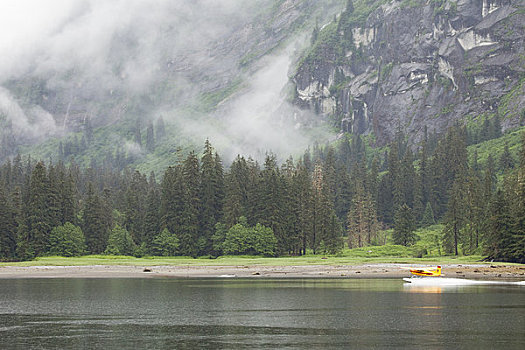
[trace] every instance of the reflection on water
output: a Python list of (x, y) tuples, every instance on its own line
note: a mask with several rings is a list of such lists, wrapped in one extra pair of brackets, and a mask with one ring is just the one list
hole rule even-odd
[(439, 349), (462, 348), (525, 348), (525, 288), (518, 286), (470, 286), (455, 288), (433, 286), (422, 288), (408, 287), (400, 280), (376, 279), (172, 279), (32, 279), (0, 280), (0, 348), (98, 348), (103, 349), (152, 348), (175, 348), (179, 349), (212, 348), (241, 349), (245, 348), (288, 349), (318, 348), (323, 349), (358, 348), (424, 348)]
[(444, 287), (440, 286), (422, 286), (407, 284), (404, 285), (404, 290), (408, 292), (415, 293), (431, 293), (438, 294), (443, 292)]

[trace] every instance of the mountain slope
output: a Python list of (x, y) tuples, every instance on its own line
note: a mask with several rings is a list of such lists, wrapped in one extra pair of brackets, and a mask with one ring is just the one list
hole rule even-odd
[[(0, 161), (21, 151), (31, 153), (40, 158), (59, 157), (59, 142), (73, 152), (65, 157), (73, 156), (86, 165), (92, 157), (100, 162), (108, 153), (114, 156), (119, 152), (133, 156), (135, 164), (140, 164), (146, 155), (155, 158), (153, 152), (145, 150), (147, 125), (162, 116), (166, 124), (167, 136), (156, 144), (170, 154), (192, 143), (200, 146), (205, 138), (221, 134), (228, 126), (216, 109), (235, 97), (240, 98), (247, 89), (254, 89), (252, 82), (255, 73), (265, 69), (281, 57), (292, 54), (283, 50), (312, 26), (316, 18), (322, 21), (340, 11), (344, 0), (328, 0), (321, 2), (312, 0), (198, 1), (179, 1), (175, 2), (139, 1), (102, 3), (93, 0), (71, 2), (69, 11), (54, 20), (55, 25), (41, 35), (35, 35), (32, 42), (19, 52), (14, 49), (12, 59), (3, 58), (0, 74), (0, 139), (2, 143)], [(283, 71), (278, 73), (286, 80), (287, 60)], [(270, 86), (279, 92), (284, 86)]]

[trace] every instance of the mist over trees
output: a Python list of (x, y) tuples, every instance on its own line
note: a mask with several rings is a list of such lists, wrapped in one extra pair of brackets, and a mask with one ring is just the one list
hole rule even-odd
[(273, 154), (268, 154), (263, 164), (240, 155), (226, 168), (208, 139), (200, 153), (190, 152), (178, 163), (166, 169), (160, 178), (109, 163), (82, 169), (72, 161), (67, 166), (62, 162), (48, 163), (18, 156), (0, 166), (0, 260), (24, 260), (51, 254), (70, 256), (87, 254), (211, 256), (245, 254), (272, 256), (314, 254), (337, 254), (346, 246), (352, 248), (386, 244), (385, 238), (378, 233), (383, 229), (393, 228), (392, 243), (409, 246), (416, 241), (415, 229), (438, 222), (444, 224), (439, 245), (446, 254), (483, 254), (492, 260), (525, 262), (525, 185), (525, 135), (519, 161), (506, 149), (497, 163), (490, 156), (482, 167), (478, 162), (476, 153), (468, 157), (467, 147), (477, 133), (457, 124), (440, 138), (433, 134), (427, 136), (416, 151), (411, 150), (400, 133), (383, 154), (371, 151), (360, 136), (346, 135), (334, 145), (315, 145), (297, 160), (291, 158), (279, 165)]

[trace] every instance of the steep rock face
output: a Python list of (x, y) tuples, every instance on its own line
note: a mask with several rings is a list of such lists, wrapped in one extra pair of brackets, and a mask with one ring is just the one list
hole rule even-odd
[(379, 144), (386, 144), (399, 129), (407, 134), (413, 143), (418, 143), (425, 128), (439, 133), (456, 120), (468, 117), (475, 119), (481, 115), (499, 113), (504, 129), (518, 125), (525, 108), (525, 54), (524, 43), (525, 4), (519, 0), (397, 1), (375, 1), (381, 4), (362, 21), (358, 19), (361, 2), (356, 2), (356, 12), (342, 12), (337, 22), (347, 23), (331, 23), (322, 30), (317, 42), (300, 64), (293, 79), (296, 85), (296, 103), (302, 107), (312, 109), (322, 115), (332, 117), (343, 131), (364, 134), (374, 132)]

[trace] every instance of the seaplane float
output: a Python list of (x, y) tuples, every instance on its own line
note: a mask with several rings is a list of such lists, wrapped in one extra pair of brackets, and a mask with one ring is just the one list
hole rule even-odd
[(442, 267), (438, 265), (436, 268), (408, 268), (412, 275), (410, 278), (403, 278), (404, 281), (412, 284), (419, 285), (453, 286), (470, 285), (493, 284), (504, 284), (525, 285), (525, 281), (516, 282), (502, 281), (486, 281), (474, 280), (459, 278), (447, 278), (442, 276)]

